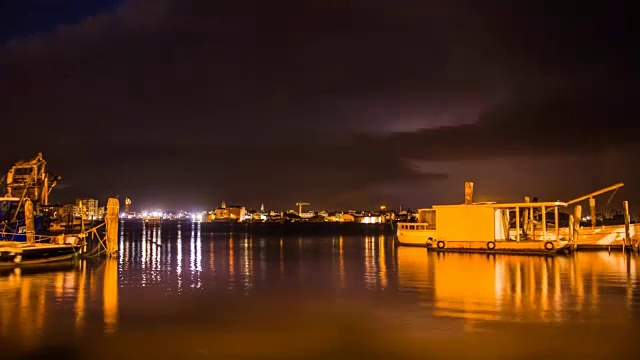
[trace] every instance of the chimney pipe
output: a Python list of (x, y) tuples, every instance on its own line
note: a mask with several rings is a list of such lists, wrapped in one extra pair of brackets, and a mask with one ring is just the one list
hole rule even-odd
[(465, 200), (464, 204), (467, 205), (471, 205), (473, 202), (473, 182), (465, 182)]

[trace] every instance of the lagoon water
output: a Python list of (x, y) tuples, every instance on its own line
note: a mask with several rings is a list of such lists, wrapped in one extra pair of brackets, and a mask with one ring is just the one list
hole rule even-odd
[(120, 250), (116, 259), (95, 258), (41, 269), (3, 270), (0, 274), (0, 358), (5, 359), (300, 359), (422, 359), (429, 358), (466, 359), (560, 358), (609, 359), (638, 358), (640, 334), (640, 256), (619, 253), (595, 252), (556, 258), (468, 254), (433, 254), (421, 248), (396, 247), (388, 236), (339, 236), (267, 237), (209, 232), (197, 223), (145, 226), (126, 223), (121, 229)]

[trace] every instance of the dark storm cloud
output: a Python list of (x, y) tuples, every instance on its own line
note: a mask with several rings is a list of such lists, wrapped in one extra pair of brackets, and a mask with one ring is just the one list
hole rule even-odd
[[(386, 189), (394, 201), (402, 201), (402, 195), (393, 195), (393, 188), (421, 184), (434, 177), (407, 165), (406, 159), (462, 159), (499, 154), (529, 154), (544, 139), (550, 151), (573, 149), (586, 137), (600, 144), (627, 141), (610, 128), (621, 127), (637, 115), (631, 84), (637, 71), (622, 7), (613, 2), (575, 7), (537, 2), (527, 5), (511, 2), (425, 1), (206, 1), (132, 0), (114, 12), (101, 13), (74, 25), (62, 25), (53, 32), (15, 40), (0, 52), (0, 107), (9, 133), (29, 134), (32, 142), (14, 141), (12, 149), (21, 154), (42, 150), (61, 171), (79, 186), (65, 189), (65, 193), (126, 194), (150, 201), (160, 196), (170, 204), (200, 203), (222, 197), (231, 202), (270, 200), (278, 207), (301, 198), (327, 206), (352, 202), (355, 206), (377, 204)], [(16, 160), (4, 153), (3, 163)]]

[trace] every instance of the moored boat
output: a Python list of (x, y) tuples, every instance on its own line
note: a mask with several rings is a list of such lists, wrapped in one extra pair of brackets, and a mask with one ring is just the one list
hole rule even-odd
[(86, 244), (85, 240), (86, 234), (76, 234), (52, 233), (48, 231), (50, 220), (47, 211), (49, 192), (60, 178), (52, 175), (46, 171), (46, 162), (40, 153), (33, 160), (17, 162), (0, 181), (4, 183), (5, 196), (0, 197), (0, 267), (24, 266), (70, 260), (80, 254)]
[(60, 244), (52, 243), (40, 243), (32, 244), (10, 241), (0, 241), (0, 267), (8, 267), (34, 265), (53, 262), (69, 260), (74, 259), (81, 251), (84, 245), (76, 240), (68, 241)]
[[(572, 247), (571, 241), (572, 231), (565, 237), (561, 236), (560, 229), (556, 220), (552, 230), (547, 229), (546, 215), (536, 229), (534, 221), (530, 221), (529, 217), (536, 210), (545, 215), (548, 210), (553, 211), (557, 220), (560, 207), (567, 207), (566, 203), (561, 202), (489, 203), (472, 203), (469, 195), (463, 205), (434, 205), (431, 209), (421, 209), (420, 223), (398, 223), (396, 242), (401, 245), (425, 246), (431, 251), (450, 252), (463, 252), (548, 255), (570, 251)], [(515, 219), (511, 219), (511, 214), (515, 215)]]

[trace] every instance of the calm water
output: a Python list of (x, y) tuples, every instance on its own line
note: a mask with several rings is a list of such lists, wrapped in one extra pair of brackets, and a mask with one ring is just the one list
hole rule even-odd
[(263, 359), (412, 358), (525, 358), (538, 359), (542, 356), (580, 356), (584, 358), (637, 358), (639, 351), (635, 345), (640, 338), (640, 301), (638, 257), (614, 253), (580, 253), (570, 257), (553, 258), (451, 254), (431, 254), (420, 248), (396, 248), (385, 237), (307, 237), (267, 238), (203, 232), (198, 225), (173, 225), (151, 228), (127, 226), (121, 231), (120, 252), (118, 258), (81, 260), (76, 264), (29, 271), (6, 271), (0, 275), (0, 358), (49, 359), (53, 358), (86, 359), (142, 358), (159, 359), (259, 358)]

